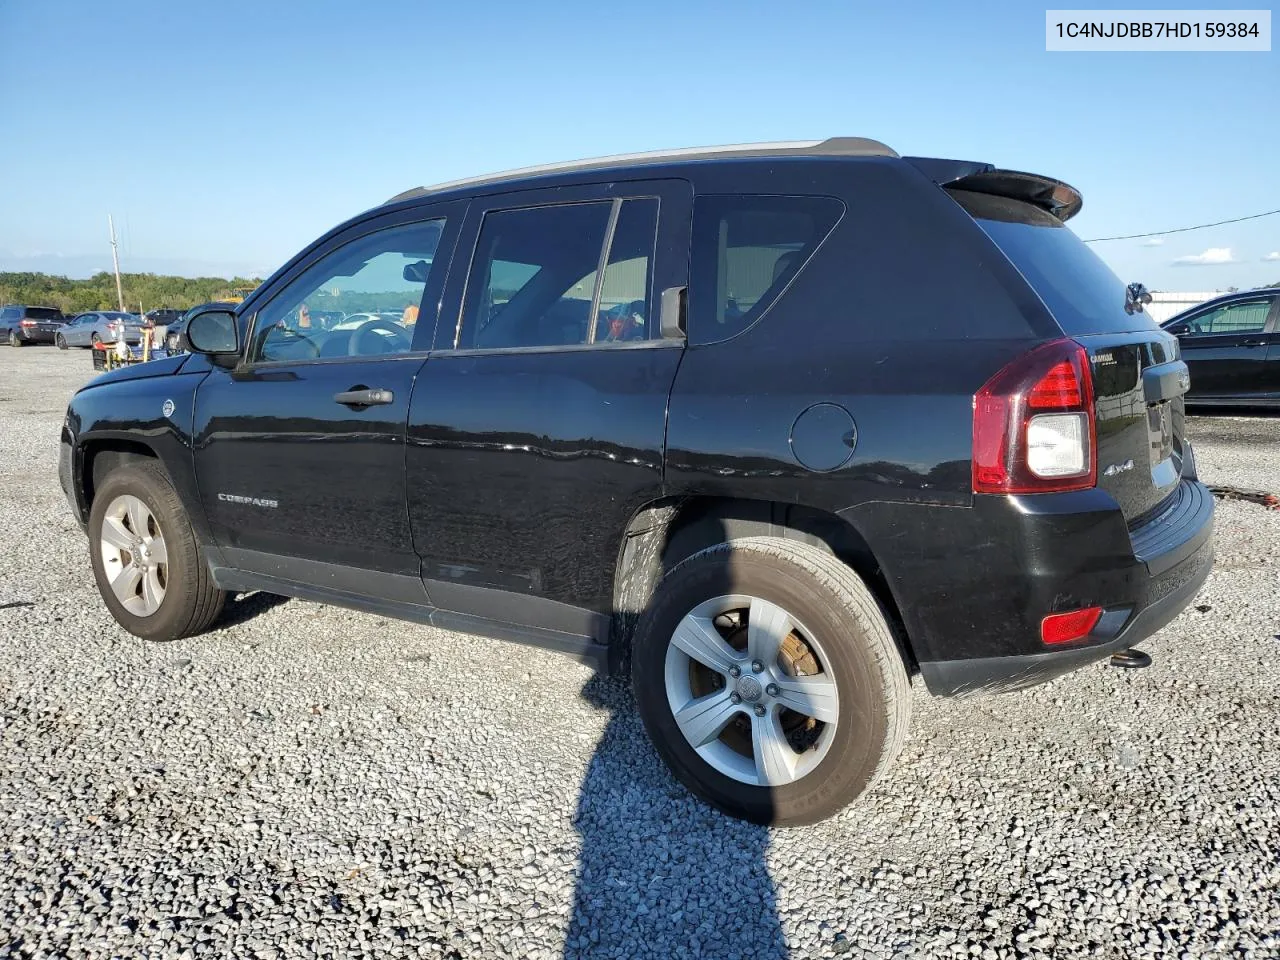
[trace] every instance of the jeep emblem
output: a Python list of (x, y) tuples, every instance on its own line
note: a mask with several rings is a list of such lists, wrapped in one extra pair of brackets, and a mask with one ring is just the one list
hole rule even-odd
[(162, 413), (166, 418), (171, 417), (175, 409), (175, 405), (172, 399), (166, 399), (162, 405)]

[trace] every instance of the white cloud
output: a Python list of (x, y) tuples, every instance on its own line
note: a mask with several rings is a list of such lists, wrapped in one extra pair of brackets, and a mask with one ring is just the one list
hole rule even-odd
[(1188, 255), (1176, 258), (1172, 262), (1176, 265), (1221, 265), (1237, 262), (1233, 256), (1231, 248), (1208, 248), (1203, 253), (1195, 255)]
[(1274, 251), (1269, 253), (1262, 258), (1264, 262), (1275, 262), (1280, 261), (1280, 251)]
[(1156, 237), (1145, 240), (1142, 244), (1143, 247), (1155, 247), (1162, 246), (1165, 242), (1163, 238), (1159, 237)]

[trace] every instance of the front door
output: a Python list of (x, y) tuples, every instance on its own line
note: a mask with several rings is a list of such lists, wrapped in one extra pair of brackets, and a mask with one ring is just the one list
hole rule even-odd
[(470, 208), (433, 353), (411, 402), (407, 458), (411, 520), (431, 601), (446, 611), (597, 638), (611, 609), (613, 574), (624, 529), (637, 509), (662, 495), (667, 399), (684, 348), (682, 338), (662, 336), (659, 320), (661, 291), (686, 284), (691, 188), (685, 181), (650, 181), (523, 193), (475, 201)]
[(1275, 298), (1264, 296), (1234, 301), (1192, 316), (1178, 326), (1187, 328), (1179, 336), (1182, 359), (1187, 363), (1191, 376), (1189, 399), (1246, 397), (1262, 393), (1266, 370), (1267, 345), (1265, 333)]
[(436, 310), (455, 230), (447, 210), (426, 209), (407, 220), (403, 212), (391, 222), (365, 221), (326, 243), (253, 304), (244, 357), (234, 370), (215, 368), (196, 393), (195, 461), (200, 493), (213, 534), (229, 566), (255, 573), (359, 594), (425, 602), (408, 522), (404, 465), (404, 440), (410, 399), (434, 332)]

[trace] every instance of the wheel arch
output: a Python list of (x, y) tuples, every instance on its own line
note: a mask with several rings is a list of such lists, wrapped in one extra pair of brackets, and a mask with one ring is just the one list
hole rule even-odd
[(91, 509), (95, 493), (110, 472), (132, 462), (142, 460), (156, 463), (168, 474), (162, 459), (156, 450), (141, 440), (108, 437), (88, 439), (81, 444), (78, 489), (82, 498), (83, 510), (86, 520)]
[(645, 505), (634, 514), (622, 538), (614, 581), (614, 613), (609, 641), (609, 667), (612, 673), (626, 670), (635, 628), (663, 575), (684, 559), (714, 544), (746, 537), (769, 536), (806, 543), (832, 553), (861, 577), (885, 610), (907, 671), (918, 672), (918, 663), (897, 600), (870, 544), (851, 522), (834, 513), (792, 503), (724, 497), (696, 496), (664, 499)]

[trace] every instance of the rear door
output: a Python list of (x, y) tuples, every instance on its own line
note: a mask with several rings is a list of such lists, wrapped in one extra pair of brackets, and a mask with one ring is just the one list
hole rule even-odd
[(597, 635), (612, 605), (613, 571), (625, 525), (639, 506), (662, 495), (662, 463), (668, 396), (683, 349), (683, 339), (663, 339), (659, 322), (662, 290), (686, 285), (691, 188), (684, 181), (646, 181), (523, 192), (473, 200), (438, 328), (436, 348), (415, 391), (409, 419), (407, 462), (411, 522), (431, 602), (445, 610), (583, 636)]
[(1268, 343), (1276, 299), (1273, 294), (1235, 300), (1190, 315), (1169, 327), (1178, 332), (1182, 356), (1191, 372), (1190, 398), (1223, 399), (1255, 397), (1266, 392)]
[(1131, 524), (1157, 508), (1175, 491), (1181, 479), (1184, 449), (1184, 400), (1189, 380), (1186, 365), (1177, 358), (1175, 337), (1162, 331), (1144, 311), (1127, 309), (1126, 288), (1105, 263), (1059, 219), (1025, 202), (953, 189), (951, 193), (972, 216), (1018, 270), (1046, 306), (1065, 335), (1080, 343), (1090, 354), (1095, 389), (1097, 485), (1112, 495)]

